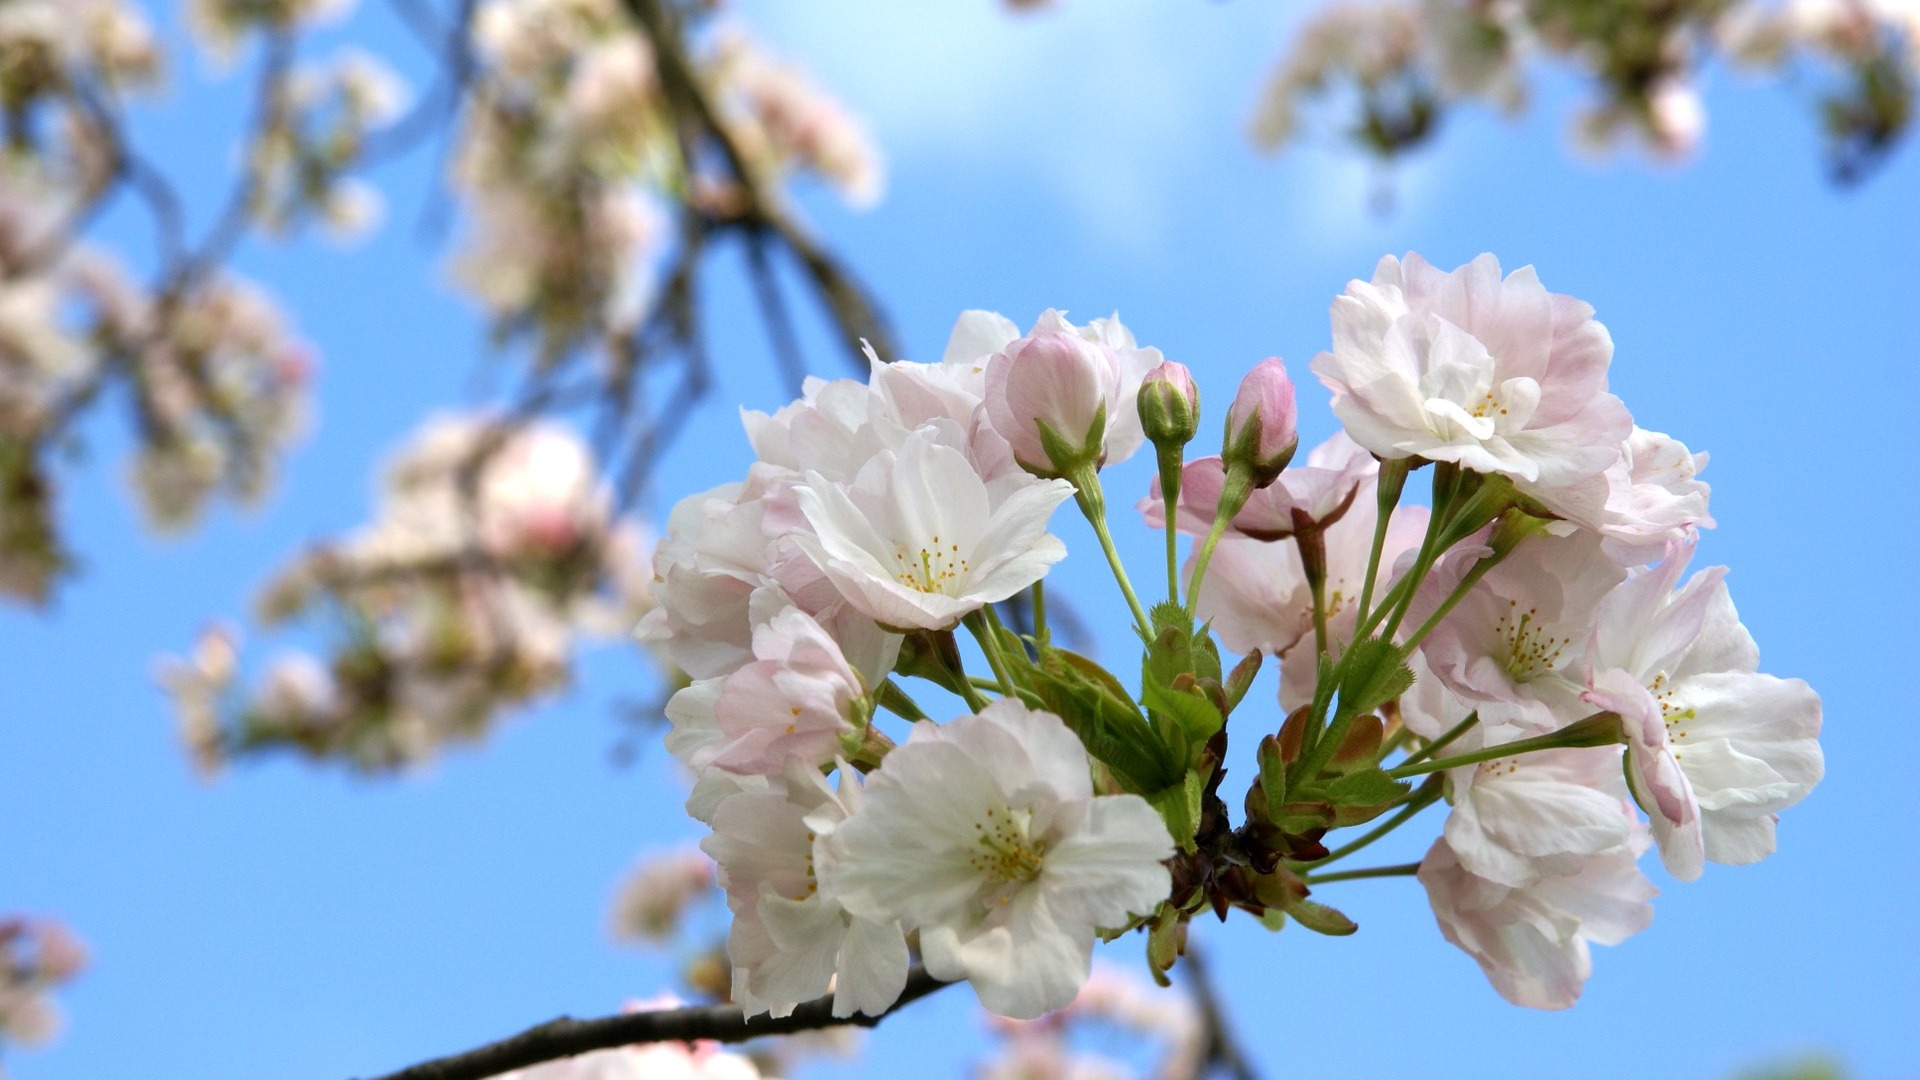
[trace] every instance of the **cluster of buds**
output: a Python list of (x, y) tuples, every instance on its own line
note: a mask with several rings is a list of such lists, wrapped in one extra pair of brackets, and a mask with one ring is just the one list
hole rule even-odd
[[(1356, 926), (1317, 894), (1345, 878), (1418, 874), (1445, 936), (1471, 954), (1510, 1001), (1550, 1009), (1572, 1004), (1590, 970), (1589, 942), (1615, 943), (1646, 925), (1652, 892), (1636, 861), (1654, 843), (1674, 877), (1697, 878), (1705, 862), (1750, 863), (1773, 851), (1775, 818), (1821, 778), (1820, 700), (1804, 682), (1765, 675), (1716, 568), (1682, 580), (1699, 528), (1710, 526), (1702, 454), (1640, 427), (1606, 386), (1613, 342), (1588, 305), (1544, 290), (1530, 267), (1505, 276), (1491, 255), (1450, 272), (1392, 257), (1334, 302), (1334, 349), (1312, 363), (1346, 429), (1296, 463), (1295, 390), (1278, 358), (1249, 371), (1227, 412), (1219, 456), (1185, 460), (1201, 414), (1192, 376), (1109, 318), (1080, 327), (1049, 311), (1025, 334), (997, 314), (965, 313), (940, 363), (873, 360), (870, 380), (809, 381), (801, 399), (773, 414), (744, 415), (756, 459), (745, 480), (685, 499), (654, 558), (656, 607), (640, 630), (693, 679), (670, 700), (668, 748), (696, 774), (689, 803), (729, 899), (734, 1000), (777, 1015), (831, 991), (837, 1015), (884, 1012), (902, 990), (913, 953), (935, 978), (970, 981), (989, 1011), (1024, 1020), (1068, 1005), (1086, 982), (1094, 942), (1145, 929), (1150, 971), (1164, 979), (1195, 915), (1243, 910), (1273, 929), (1289, 921), (1332, 935)], [(1065, 552), (1047, 522), (1070, 499), (1093, 527), (1143, 650), (1134, 684), (1050, 640), (1041, 580)], [(1110, 537), (1100, 472), (1152, 439), (1159, 458), (1157, 487), (1142, 509), (1167, 531), (1167, 599), (1146, 608)], [(1258, 742), (1258, 773), (1235, 808), (1220, 791), (1230, 722), (1269, 657), (1281, 667), (1280, 709), (1230, 726)], [(1350, 870), (1335, 865), (1442, 801), (1452, 810), (1421, 863)], [(914, 698), (915, 687), (961, 700), (965, 714), (937, 724)], [(1431, 471), (1432, 506), (1400, 506), (1409, 476)], [(1011, 601), (1024, 608), (1017, 633), (995, 607)], [(1182, 568), (1176, 534), (1195, 536)]]
[[(59, 1032), (60, 1016), (48, 998), (51, 990), (73, 979), (86, 966), (86, 951), (64, 926), (52, 920), (17, 917), (0, 918), (0, 1051), (10, 1042), (34, 1046), (51, 1040)], [(6, 1076), (4, 1066), (0, 1066), (0, 1077)]]
[(1365, 151), (1389, 159), (1429, 139), (1445, 111), (1458, 101), (1479, 100), (1513, 113), (1526, 99), (1528, 64), (1546, 56), (1587, 76), (1597, 95), (1573, 120), (1579, 144), (1600, 152), (1626, 142), (1667, 160), (1692, 153), (1704, 134), (1706, 115), (1697, 84), (1713, 47), (1754, 68), (1779, 68), (1806, 56), (1842, 73), (1836, 88), (1823, 97), (1820, 108), (1837, 177), (1851, 180), (1886, 152), (1909, 122), (1920, 68), (1920, 21), (1905, 0), (1856, 3), (1849, 0), (1691, 0), (1667, 5), (1628, 0), (1404, 0), (1385, 4), (1337, 3), (1318, 14), (1299, 32), (1266, 88), (1252, 129), (1256, 142), (1275, 150), (1301, 135), (1310, 100), (1351, 90), (1360, 114), (1342, 123)]
[[(701, 162), (686, 159), (679, 142), (675, 103), (663, 89), (656, 50), (619, 0), (484, 0), (475, 11), (472, 37), (481, 68), (475, 75), (453, 174), (454, 185), (472, 212), (464, 247), (455, 257), (455, 276), (488, 309), (502, 333), (529, 330), (547, 363), (577, 345), (631, 330), (644, 311), (649, 267), (670, 245), (659, 203), (686, 201), (723, 220), (739, 212), (738, 178), (710, 176)], [(768, 58), (742, 34), (730, 31), (689, 62), (718, 105), (714, 122), (725, 125), (757, 182), (769, 188), (789, 171), (802, 170), (821, 176), (856, 203), (870, 202), (880, 190), (875, 153), (843, 109), (790, 68)]]
[(182, 729), (197, 761), (208, 767), (235, 753), (289, 747), (316, 757), (338, 757), (367, 769), (392, 768), (425, 758), (446, 742), (481, 737), (503, 710), (566, 684), (576, 637), (614, 634), (641, 616), (649, 603), (643, 538), (636, 526), (615, 516), (586, 446), (563, 428), (463, 418), (432, 421), (390, 467), (378, 516), (354, 538), (307, 552), (267, 585), (259, 614), (269, 624), (325, 612), (337, 622), (343, 641), (327, 662), (297, 652), (274, 663), (248, 699), (234, 701), (237, 670), (231, 639), (222, 630), (162, 673), (181, 710)]

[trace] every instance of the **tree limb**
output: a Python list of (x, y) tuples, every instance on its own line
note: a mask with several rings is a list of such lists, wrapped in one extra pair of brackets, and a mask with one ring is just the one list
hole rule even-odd
[(589, 1052), (642, 1043), (708, 1040), (732, 1044), (766, 1036), (844, 1026), (872, 1027), (905, 1006), (948, 985), (915, 966), (901, 996), (891, 1008), (877, 1017), (858, 1015), (841, 1019), (832, 1015), (832, 995), (804, 1003), (785, 1018), (746, 1017), (738, 1006), (708, 1006), (629, 1013), (584, 1021), (562, 1017), (477, 1049), (417, 1064), (376, 1080), (482, 1080), (508, 1071)]

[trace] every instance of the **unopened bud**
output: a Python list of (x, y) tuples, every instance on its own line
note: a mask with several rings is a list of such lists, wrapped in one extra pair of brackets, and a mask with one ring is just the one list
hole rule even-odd
[(1244, 378), (1228, 413), (1222, 456), (1229, 468), (1237, 464), (1248, 467), (1255, 490), (1272, 484), (1289, 463), (1297, 447), (1297, 415), (1294, 387), (1280, 358), (1271, 357), (1257, 364)]
[(1198, 429), (1199, 409), (1199, 393), (1188, 368), (1180, 363), (1167, 361), (1154, 368), (1145, 376), (1136, 399), (1138, 411), (1146, 437), (1158, 448), (1181, 447), (1193, 439)]
[(986, 374), (986, 406), (991, 424), (1010, 443), (1015, 459), (1030, 472), (1049, 477), (1063, 475), (1082, 465), (1099, 466), (1108, 419), (1107, 400), (1117, 381), (1117, 364), (1108, 349), (1067, 329), (1038, 331), (1012, 344), (989, 361)]

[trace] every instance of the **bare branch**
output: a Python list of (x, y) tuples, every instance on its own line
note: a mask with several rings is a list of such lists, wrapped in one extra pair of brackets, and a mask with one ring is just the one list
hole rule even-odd
[(388, 1075), (377, 1080), (479, 1080), (512, 1070), (593, 1051), (644, 1043), (708, 1040), (733, 1044), (767, 1036), (844, 1026), (872, 1027), (905, 1006), (948, 985), (915, 966), (899, 999), (888, 1011), (877, 1016), (834, 1017), (832, 995), (805, 1002), (786, 1018), (746, 1017), (738, 1006), (709, 1006), (624, 1014), (585, 1021), (562, 1017), (537, 1026), (509, 1038), (459, 1054), (424, 1062)]

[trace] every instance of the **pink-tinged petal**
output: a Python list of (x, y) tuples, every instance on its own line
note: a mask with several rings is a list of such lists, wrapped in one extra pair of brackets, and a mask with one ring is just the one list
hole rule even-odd
[(1615, 668), (1595, 675), (1594, 686), (1583, 697), (1591, 704), (1620, 715), (1628, 742), (1626, 776), (1637, 802), (1648, 814), (1652, 831), (1668, 871), (1682, 881), (1696, 880), (1704, 869), (1704, 844), (1700, 809), (1687, 776), (1668, 741), (1668, 730), (1659, 705), (1648, 690), (1626, 671)]

